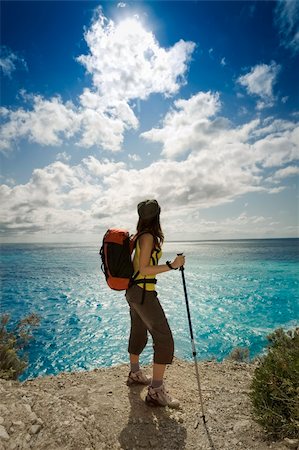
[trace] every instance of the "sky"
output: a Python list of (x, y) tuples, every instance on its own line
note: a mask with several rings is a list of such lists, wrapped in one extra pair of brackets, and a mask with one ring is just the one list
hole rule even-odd
[(161, 206), (161, 221), (166, 240), (244, 239), (298, 237), (299, 109), (299, 2), (295, 0), (279, 1), (136, 1), (132, 2), (94, 1), (7, 1), (1, 1), (1, 52), (0, 61), (1, 83), (0, 129), (1, 199), (1, 242), (99, 242), (107, 228), (118, 227), (135, 231), (137, 219), (136, 204), (145, 199), (156, 198)]

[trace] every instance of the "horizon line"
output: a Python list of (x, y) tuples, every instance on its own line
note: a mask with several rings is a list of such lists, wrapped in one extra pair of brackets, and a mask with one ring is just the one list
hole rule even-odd
[[(218, 242), (229, 241), (227, 242), (236, 241), (246, 241), (269, 240), (298, 240), (299, 236), (294, 237), (273, 237), (251, 238), (236, 238), (202, 239), (198, 239), (176, 240), (170, 240), (164, 241), (165, 244), (170, 243), (176, 243), (181, 242), (179, 243), (198, 242)], [(63, 242), (40, 241), (32, 242), (23, 242), (0, 242), (0, 245), (5, 244), (26, 244), (30, 245), (31, 244), (46, 245), (50, 244), (51, 245), (89, 245), (94, 244), (94, 241), (78, 242), (73, 241)], [(99, 242), (101, 244), (101, 238)]]

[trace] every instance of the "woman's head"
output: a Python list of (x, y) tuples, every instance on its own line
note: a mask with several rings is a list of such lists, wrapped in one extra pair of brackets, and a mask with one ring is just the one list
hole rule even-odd
[(161, 227), (160, 222), (160, 214), (161, 208), (156, 200), (146, 200), (139, 203), (137, 207), (139, 218), (137, 226), (137, 232), (139, 233), (145, 231), (151, 232), (154, 236), (155, 240), (155, 244), (160, 245), (163, 243), (164, 237)]

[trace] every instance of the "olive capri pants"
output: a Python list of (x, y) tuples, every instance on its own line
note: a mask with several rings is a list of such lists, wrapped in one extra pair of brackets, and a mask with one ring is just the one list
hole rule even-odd
[(130, 307), (131, 327), (128, 350), (130, 354), (140, 355), (147, 343), (149, 331), (153, 339), (154, 357), (154, 363), (161, 364), (171, 364), (174, 353), (174, 343), (172, 334), (165, 314), (155, 291), (145, 291), (144, 300), (142, 304), (143, 288), (137, 285), (132, 285), (126, 292), (126, 298)]

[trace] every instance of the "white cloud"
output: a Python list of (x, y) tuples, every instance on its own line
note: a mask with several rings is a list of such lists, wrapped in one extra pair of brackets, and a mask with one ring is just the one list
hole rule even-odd
[[(162, 143), (162, 158), (142, 169), (132, 169), (123, 162), (89, 156), (83, 159), (80, 164), (73, 166), (60, 160), (42, 169), (35, 169), (28, 183), (12, 187), (1, 185), (3, 204), (2, 208), (4, 232), (9, 233), (47, 231), (51, 232), (90, 233), (108, 226), (134, 226), (132, 212), (141, 198), (158, 198), (167, 214), (166, 228), (175, 234), (176, 228), (173, 223), (175, 213), (175, 224), (201, 209), (228, 203), (247, 193), (262, 192), (276, 195), (284, 189), (283, 180), (295, 173), (295, 164), (299, 157), (299, 123), (269, 117), (265, 120), (257, 119), (237, 126), (220, 115), (221, 105), (219, 93), (200, 92), (187, 99), (178, 99), (162, 121), (160, 128), (152, 129), (142, 134), (145, 139)], [(40, 134), (40, 125), (29, 117), (31, 126), (30, 139), (37, 138)], [(38, 104), (41, 121), (46, 111), (50, 116), (52, 110), (40, 99)], [(48, 139), (60, 139), (60, 128), (49, 129)], [(58, 111), (66, 112), (58, 98), (56, 104)], [(274, 170), (275, 175), (269, 178), (269, 169)], [(69, 132), (75, 131), (69, 126)], [(255, 223), (261, 223), (257, 218)]]
[(4, 75), (9, 77), (10, 79), (12, 74), (12, 73), (19, 68), (23, 69), (28, 70), (27, 64), (25, 60), (17, 55), (17, 54), (13, 52), (7, 47), (2, 45), (0, 48), (1, 53), (0, 62), (0, 67)]
[(266, 168), (271, 167), (279, 167), (299, 159), (299, 127), (298, 123), (286, 122), (282, 121), (282, 129), (271, 132), (264, 137), (258, 140), (254, 143), (255, 157), (257, 161), (259, 161), (262, 166)]
[(224, 56), (221, 60), (220, 64), (223, 66), (226, 66), (227, 64), (226, 59)]
[[(206, 117), (203, 134), (209, 133), (208, 146), (198, 149), (196, 144), (202, 139), (199, 129), (189, 136), (189, 144), (192, 149), (187, 159), (178, 161), (167, 159), (157, 161), (144, 168), (138, 170), (129, 168), (124, 162), (105, 159), (100, 160), (91, 155), (85, 158), (77, 165), (72, 165), (58, 161), (42, 169), (35, 169), (30, 180), (27, 184), (10, 187), (6, 185), (1, 185), (3, 225), (2, 230), (6, 235), (15, 235), (27, 233), (75, 233), (82, 235), (100, 233), (109, 226), (118, 226), (134, 228), (136, 219), (136, 204), (144, 198), (158, 198), (164, 211), (163, 222), (168, 235), (176, 236), (182, 222), (189, 234), (199, 232), (205, 237), (205, 230), (195, 213), (202, 209), (227, 203), (247, 193), (260, 191), (276, 194), (285, 188), (276, 183), (293, 173), (294, 169), (278, 169), (274, 178), (270, 181), (262, 168), (280, 162), (293, 161), (296, 156), (290, 148), (283, 150), (283, 146), (277, 145), (277, 154), (273, 161), (275, 139), (288, 141), (293, 133), (294, 147), (298, 141), (295, 135), (299, 128), (294, 124), (277, 123), (271, 126), (269, 121), (265, 124), (260, 121), (249, 122), (241, 127), (235, 127), (231, 124), (224, 127), (220, 120), (218, 127), (212, 117)], [(248, 217), (244, 213), (230, 222), (217, 222), (214, 228), (210, 223), (210, 232), (221, 232), (224, 237), (229, 235), (226, 230), (232, 225), (229, 229), (238, 232), (267, 232), (266, 220), (259, 216)], [(181, 108), (178, 113), (185, 111), (186, 125), (199, 105), (205, 104), (204, 100), (213, 99), (213, 94), (202, 95), (203, 104), (193, 99), (178, 101)], [(250, 143), (252, 132), (264, 128), (262, 132), (257, 134), (255, 142)], [(182, 132), (176, 129), (174, 120), (172, 129), (168, 129), (168, 133)], [(270, 131), (265, 135), (266, 125)], [(179, 117), (182, 124), (184, 117)], [(209, 126), (214, 130), (209, 132)], [(265, 228), (258, 228), (264, 224)]]
[(272, 181), (275, 180), (279, 181), (285, 178), (296, 175), (299, 175), (299, 167), (297, 166), (290, 166), (280, 169), (274, 173), (274, 174), (271, 178)]
[[(225, 118), (217, 116), (213, 117), (220, 109), (219, 94), (207, 93), (199, 93), (188, 100), (177, 100), (175, 104), (177, 108), (172, 110), (168, 113), (159, 129), (152, 129), (141, 134), (145, 139), (155, 142), (160, 142), (163, 146), (162, 154), (169, 159), (179, 159), (178, 166), (166, 164), (172, 168), (174, 178), (176, 171), (173, 167), (180, 167), (178, 178), (182, 177), (187, 180), (185, 185), (181, 187), (179, 182), (177, 191), (182, 193), (182, 197), (185, 202), (192, 202), (193, 198), (200, 204), (213, 204), (213, 201), (228, 201), (232, 198), (250, 191), (271, 189), (263, 185), (264, 173), (268, 167), (279, 167), (299, 159), (299, 123), (269, 118), (263, 121), (259, 119), (251, 121), (240, 126), (235, 126)], [(189, 156), (185, 161), (181, 161), (182, 156), (188, 152)]]
[(65, 162), (69, 162), (71, 159), (71, 155), (70, 155), (65, 152), (60, 152), (62, 153), (57, 153), (56, 158), (56, 160), (59, 160)]
[(14, 111), (7, 108), (0, 109), (3, 124), (0, 131), (1, 143), (0, 150), (7, 151), (22, 138), (43, 145), (58, 146), (66, 139), (77, 138), (76, 145), (88, 148), (93, 146), (112, 151), (120, 151), (125, 131), (138, 128), (138, 120), (130, 104), (132, 100), (147, 99), (153, 92), (169, 96), (176, 94), (185, 81), (184, 77), (187, 70), (191, 55), (195, 47), (194, 43), (180, 40), (171, 47), (166, 49), (160, 46), (152, 33), (146, 30), (138, 18), (126, 19), (116, 24), (111, 20), (106, 19), (99, 8), (92, 24), (84, 35), (89, 48), (89, 54), (80, 56), (76, 59), (84, 65), (92, 77), (92, 88), (86, 87), (79, 97), (77, 106), (72, 102), (63, 103), (60, 97), (43, 98), (39, 95), (29, 95), (21, 91), (23, 99), (32, 103), (32, 109), (20, 108)]
[(141, 159), (139, 155), (135, 154), (130, 154), (129, 152), (128, 157), (128, 158), (132, 160), (133, 161), (140, 161)]
[[(92, 146), (101, 147), (107, 150), (114, 151), (120, 151), (124, 136), (124, 131), (128, 128), (130, 128), (126, 121), (113, 114), (110, 115), (102, 111), (89, 108), (85, 108), (80, 114), (82, 129), (82, 135), (77, 145), (83, 147), (88, 148)], [(135, 120), (135, 124), (130, 126), (136, 129), (137, 125), (137, 120), (134, 115)]]
[(51, 233), (59, 233), (77, 231), (77, 232), (90, 230), (90, 214), (83, 209), (85, 204), (95, 199), (101, 195), (101, 188), (96, 184), (91, 184), (85, 180), (84, 166), (70, 166), (61, 162), (56, 162), (42, 169), (35, 169), (30, 180), (27, 184), (17, 186), (10, 188), (6, 185), (1, 185), (2, 209), (1, 219), (2, 225), (2, 231), (9, 233), (31, 233), (50, 230)]
[(284, 46), (291, 49), (295, 55), (299, 50), (299, 5), (298, 1), (294, 0), (280, 0), (276, 3), (275, 14), (275, 18), (274, 20), (279, 30), (281, 41)]
[(253, 95), (260, 97), (260, 99), (257, 105), (257, 109), (262, 109), (273, 105), (274, 98), (273, 91), (273, 87), (276, 81), (280, 68), (280, 66), (274, 62), (269, 65), (263, 64), (257, 65), (251, 69), (251, 71), (245, 75), (238, 78), (238, 83), (245, 87), (248, 94)]
[[(173, 109), (165, 116), (162, 128), (150, 130), (141, 134), (141, 136), (154, 142), (163, 142), (163, 148), (162, 154), (170, 158), (174, 158), (187, 152), (193, 149), (195, 144), (196, 148), (204, 146), (206, 142), (210, 137), (208, 134), (220, 131), (222, 124), (216, 120), (216, 124), (209, 119), (215, 115), (219, 110), (221, 106), (218, 93), (207, 92), (207, 93), (200, 92), (187, 100), (179, 99), (174, 102), (175, 109)], [(199, 133), (202, 140), (196, 138)]]
[(122, 2), (119, 2), (117, 5), (118, 8), (123, 8), (127, 6), (126, 3)]
[(140, 21), (134, 18), (128, 18), (116, 24), (111, 20), (106, 20), (99, 8), (97, 19), (85, 34), (85, 38), (90, 50), (89, 55), (82, 55), (77, 58), (86, 68), (88, 72), (92, 75), (94, 88), (99, 95), (104, 97), (107, 102), (114, 104), (114, 101), (136, 99), (136, 98), (145, 99), (152, 93), (161, 93), (167, 95), (176, 94), (184, 80), (184, 76), (190, 57), (195, 47), (194, 43), (181, 40), (168, 49), (162, 49), (152, 33), (146, 30)]
[(268, 192), (270, 194), (277, 194), (285, 190), (287, 188), (284, 186), (279, 186), (281, 187), (273, 188), (269, 189)]
[(101, 161), (96, 158), (92, 156), (83, 159), (82, 162), (84, 166), (88, 169), (88, 173), (92, 176), (101, 177), (108, 176), (122, 169), (125, 169), (126, 167), (125, 163), (121, 162), (116, 162), (105, 159)]
[(0, 130), (0, 150), (5, 151), (11, 148), (12, 143), (20, 139), (25, 138), (32, 142), (44, 145), (49, 145), (56, 146), (61, 144), (65, 138), (70, 138), (79, 130), (80, 124), (80, 118), (76, 112), (74, 105), (70, 103), (63, 104), (59, 97), (54, 97), (50, 100), (46, 100), (38, 95), (33, 97), (33, 106), (31, 110), (27, 110), (20, 108), (14, 111), (6, 109), (0, 111), (0, 115), (6, 119)]

